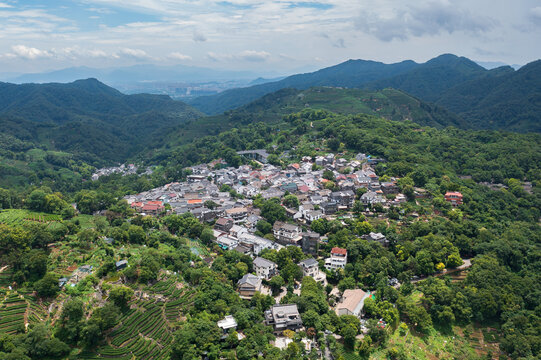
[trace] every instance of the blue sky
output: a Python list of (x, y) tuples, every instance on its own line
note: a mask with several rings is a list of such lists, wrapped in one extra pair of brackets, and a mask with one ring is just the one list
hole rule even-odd
[(148, 63), (165, 65), (184, 64), (236, 70), (274, 71), (285, 73), (304, 68), (315, 69), (358, 58), (392, 62), (408, 59), (425, 61), (442, 53), (454, 53), (479, 61), (500, 61), (511, 64), (522, 64), (541, 58), (541, 0), (504, 1), (482, 0), (418, 0), (414, 1), (390, 0), (367, 1), (363, 0), (280, 1), (249, 0), (48, 0), (0, 0), (0, 65), (3, 72), (36, 72), (73, 66), (109, 67)]

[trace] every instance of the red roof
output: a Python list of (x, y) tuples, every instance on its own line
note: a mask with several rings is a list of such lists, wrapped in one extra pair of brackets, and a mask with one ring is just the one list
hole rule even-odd
[(143, 203), (141, 202), (133, 202), (131, 205), (131, 207), (142, 207), (143, 205)]
[(347, 250), (342, 248), (337, 247), (333, 247), (331, 251), (331, 254), (346, 255), (347, 255)]
[(455, 196), (462, 197), (462, 194), (459, 192), (448, 192), (444, 195), (447, 196)]
[(191, 199), (193, 200), (188, 200), (188, 204), (193, 204), (202, 203), (202, 199)]
[(157, 211), (163, 208), (164, 207), (160, 204), (151, 204), (147, 203), (142, 207), (142, 211)]
[(163, 202), (161, 201), (157, 200), (155, 201), (148, 201), (147, 204), (154, 205), (158, 205), (162, 206), (163, 204)]
[(299, 169), (300, 167), (301, 166), (297, 163), (293, 163), (295, 164), (291, 164), (292, 167), (296, 169)]
[(310, 189), (307, 185), (303, 185), (299, 187), (299, 191), (304, 192), (308, 192)]

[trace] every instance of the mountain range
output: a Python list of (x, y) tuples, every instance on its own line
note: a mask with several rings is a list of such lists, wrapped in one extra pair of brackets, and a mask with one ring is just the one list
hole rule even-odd
[[(216, 95), (199, 97), (188, 102), (206, 114), (217, 114), (246, 104), (262, 96), (284, 88), (306, 89), (315, 86), (325, 86), (370, 89), (375, 90), (390, 88), (402, 90), (425, 101), (432, 102), (445, 107), (461, 116), (469, 127), (481, 129), (497, 129), (509, 126), (509, 130), (522, 131), (540, 131), (539, 120), (541, 112), (541, 105), (538, 100), (541, 89), (541, 63), (537, 60), (515, 71), (512, 67), (506, 66), (488, 70), (466, 58), (448, 54), (444, 54), (421, 64), (409, 61), (392, 64), (362, 60), (349, 60), (340, 64), (310, 73), (294, 75), (281, 80), (243, 88), (227, 90)], [(466, 102), (461, 106), (464, 97)]]
[(6, 73), (0, 74), (5, 81), (19, 84), (24, 83), (72, 82), (79, 79), (90, 78), (96, 78), (105, 83), (110, 84), (132, 83), (149, 81), (158, 82), (199, 82), (241, 80), (248, 82), (262, 76), (274, 78), (280, 75), (277, 73), (271, 72), (234, 71), (182, 65), (168, 66), (160, 66), (152, 64), (140, 64), (126, 67), (117, 67), (109, 68), (73, 67), (41, 73), (13, 74)]
[(60, 150), (83, 155), (86, 160), (94, 162), (104, 161), (122, 161), (131, 154), (159, 141), (176, 126), (184, 122), (202, 116), (200, 112), (182, 102), (173, 100), (167, 96), (143, 94), (133, 95), (125, 95), (93, 78), (66, 84), (53, 83), (47, 84), (30, 84), (18, 85), (0, 82), (0, 124), (4, 135), (11, 135), (21, 140), (43, 145), (56, 150)]

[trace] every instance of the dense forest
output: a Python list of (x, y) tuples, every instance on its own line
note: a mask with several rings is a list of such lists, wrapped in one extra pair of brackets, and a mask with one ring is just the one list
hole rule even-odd
[[(0, 224), (1, 260), (0, 357), (8, 359), (96, 359), (101, 358), (208, 359), (317, 359), (316, 350), (306, 351), (301, 340), (308, 337), (338, 358), (408, 359), (428, 353), (441, 358), (491, 358), (495, 356), (530, 359), (541, 356), (540, 260), (541, 172), (541, 135), (490, 131), (468, 131), (455, 128), (436, 129), (403, 119), (395, 121), (365, 114), (339, 114), (324, 110), (304, 109), (263, 122), (248, 121), (215, 135), (202, 136), (184, 144), (171, 143), (158, 150), (143, 153), (138, 160), (158, 166), (152, 176), (112, 175), (71, 187), (51, 180), (20, 190), (0, 189)], [(238, 279), (254, 270), (251, 257), (215, 246), (209, 224), (199, 222), (192, 214), (163, 214), (157, 217), (137, 215), (121, 196), (185, 179), (191, 166), (221, 158), (230, 166), (257, 165), (236, 154), (237, 150), (267, 148), (270, 163), (284, 168), (304, 157), (333, 152), (350, 159), (363, 152), (385, 160), (374, 167), (380, 178), (399, 177), (398, 187), (410, 200), (396, 207), (373, 206), (369, 217), (359, 205), (340, 221), (316, 220), (307, 228), (327, 237), (317, 255), (324, 259), (334, 246), (348, 249), (348, 263), (343, 271), (327, 271), (328, 287), (319, 286), (311, 277), (302, 277), (297, 262), (309, 257), (296, 247), (264, 251), (261, 256), (277, 263), (281, 274), (267, 284), (275, 293), (285, 288), (280, 304), (297, 304), (306, 331), (286, 334), (293, 340), (283, 351), (269, 344), (276, 339), (270, 327), (263, 325), (263, 313), (275, 302), (274, 296), (258, 294), (250, 300), (242, 300), (235, 290)], [(332, 308), (337, 299), (331, 292), (334, 287), (341, 290), (361, 288), (376, 294), (365, 303), (367, 332), (360, 341), (361, 323), (357, 317), (336, 314)], [(267, 220), (258, 225), (258, 235), (269, 236), (273, 221), (287, 219), (279, 199), (255, 198), (253, 204)], [(74, 264), (94, 266), (93, 272), (77, 283), (60, 290), (58, 281)], [(460, 280), (438, 275), (438, 269), (459, 267), (463, 259), (471, 259), (472, 266)], [(237, 331), (224, 338), (216, 322), (232, 314), (238, 323)], [(471, 346), (479, 332), (499, 345), (479, 353)], [(388, 248), (359, 237), (376, 230), (391, 240)], [(461, 191), (465, 203), (454, 209), (442, 196), (448, 191)], [(429, 196), (416, 200), (413, 189), (424, 188)], [(114, 263), (127, 258), (129, 267), (119, 270)], [(402, 285), (398, 289), (389, 285), (388, 278), (397, 278)], [(83, 166), (72, 159), (68, 166)], [(419, 275), (428, 279), (411, 283)], [(340, 335), (339, 341), (325, 331)], [(494, 191), (488, 185), (502, 184)], [(381, 318), (388, 326), (380, 327)], [(15, 141), (6, 137), (11, 147)], [(204, 258), (212, 258), (211, 266)]]
[(390, 64), (361, 60), (352, 60), (311, 73), (294, 75), (279, 81), (238, 89), (233, 89), (214, 95), (201, 97), (191, 100), (191, 104), (205, 113), (214, 115), (245, 105), (267, 94), (286, 88), (307, 89), (311, 87), (325, 86), (377, 90), (392, 88), (404, 91), (427, 102), (435, 103), (460, 116), (463, 120), (462, 128), (489, 129), (504, 129), (523, 132), (533, 131), (539, 132), (539, 120), (540, 107), (539, 96), (541, 89), (540, 68), (541, 64), (538, 60), (528, 64), (516, 71), (510, 67), (503, 67), (487, 70), (467, 58), (445, 53), (420, 65), (412, 61)]

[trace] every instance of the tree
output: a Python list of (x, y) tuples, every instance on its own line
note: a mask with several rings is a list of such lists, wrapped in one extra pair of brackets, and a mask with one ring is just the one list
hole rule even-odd
[(268, 163), (275, 166), (281, 166), (281, 162), (279, 158), (276, 154), (270, 154), (267, 159)]
[(322, 178), (331, 181), (335, 182), (335, 177), (333, 171), (329, 170), (325, 170), (323, 173)]
[(314, 220), (311, 224), (311, 229), (315, 232), (320, 233), (318, 234), (323, 235), (326, 234), (329, 230), (329, 224), (327, 220), (328, 219), (322, 218), (320, 219)]
[(52, 273), (47, 273), (42, 279), (38, 281), (34, 284), (34, 288), (40, 297), (52, 297), (56, 295), (59, 291), (58, 280), (58, 276)]
[(335, 152), (338, 151), (338, 150), (340, 146), (340, 141), (336, 138), (332, 138), (327, 141), (327, 144), (330, 150)]
[(366, 335), (360, 342), (358, 348), (359, 355), (363, 358), (368, 358), (369, 355), (371, 351), (372, 340), (370, 336)]
[(263, 203), (261, 210), (261, 214), (270, 224), (274, 224), (274, 222), (279, 221), (285, 221), (287, 218), (285, 208), (280, 205), (280, 199), (274, 198), (268, 200)]
[(124, 309), (127, 307), (127, 303), (130, 301), (133, 296), (134, 292), (131, 288), (124, 286), (114, 286), (109, 292), (109, 300), (113, 302), (117, 306), (122, 309)]
[(289, 194), (291, 195), (286, 195), (283, 200), (284, 207), (285, 206), (289, 208), (296, 209), (300, 208), (299, 207), (299, 202), (298, 198), (294, 195)]
[(128, 229), (128, 238), (130, 243), (135, 244), (143, 244), (146, 242), (147, 236), (144, 230), (141, 226), (134, 225), (130, 225)]
[(356, 287), (356, 283), (354, 278), (350, 277), (349, 277), (342, 279), (338, 284), (338, 288), (342, 293), (347, 289), (353, 289)]
[(280, 291), (282, 286), (284, 286), (285, 282), (281, 275), (276, 275), (270, 279), (269, 284), (271, 288), (272, 292), (274, 296), (278, 294)]
[(341, 332), (341, 336), (343, 336), (344, 340), (344, 346), (351, 351), (352, 350), (354, 349), (355, 345), (356, 337), (357, 333), (356, 329), (352, 326), (351, 325), (347, 325)]
[(31, 210), (38, 211), (46, 211), (46, 199), (47, 193), (44, 191), (40, 189), (35, 189), (37, 190), (32, 191), (27, 199), (26, 203), (27, 207)]
[(213, 232), (211, 228), (205, 227), (201, 233), (200, 240), (206, 245), (210, 245), (215, 239)]
[(257, 223), (256, 227), (263, 235), (268, 234), (272, 232), (273, 230), (273, 229), (272, 225), (268, 222), (264, 220), (259, 220)]
[(459, 254), (457, 253), (453, 253), (449, 255), (447, 259), (447, 267), (451, 268), (455, 268), (462, 265), (463, 263), (463, 262)]
[(78, 299), (73, 299), (64, 303), (58, 329), (56, 334), (59, 338), (68, 343), (75, 343), (79, 340), (79, 336), (83, 325), (84, 306), (82, 301)]

